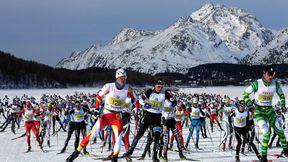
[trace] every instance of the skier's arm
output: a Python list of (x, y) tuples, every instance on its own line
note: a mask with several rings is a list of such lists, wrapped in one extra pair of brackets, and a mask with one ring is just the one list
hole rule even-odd
[(256, 81), (252, 82), (252, 84), (246, 88), (243, 94), (243, 98), (245, 102), (248, 107), (252, 106), (253, 104), (249, 96), (250, 94), (256, 92), (258, 88), (258, 83), (259, 82)]
[(98, 93), (96, 97), (95, 108), (96, 112), (99, 111), (99, 107), (100, 107), (102, 101), (102, 97), (109, 93), (110, 89), (110, 84), (105, 84), (103, 87)]
[(235, 112), (234, 111), (228, 116), (228, 120), (229, 126), (232, 126), (232, 117), (235, 117)]
[(134, 109), (136, 107), (138, 110), (139, 106), (139, 102), (135, 93), (133, 90), (133, 88), (129, 85), (128, 89), (128, 93), (127, 96), (131, 98), (131, 101), (133, 105), (134, 105), (132, 109)]
[(199, 109), (202, 116), (205, 116), (205, 114), (200, 107)]
[(148, 89), (144, 94), (140, 96), (139, 101), (140, 105), (145, 106), (145, 105), (148, 101), (149, 98), (153, 91), (152, 89)]
[(287, 111), (286, 106), (285, 100), (285, 96), (282, 90), (282, 88), (281, 88), (279, 83), (277, 81), (276, 83), (276, 92), (280, 99), (280, 101), (281, 107), (283, 112), (286, 112)]
[(91, 111), (90, 111), (89, 107), (83, 107), (84, 114), (85, 113), (89, 113), (87, 114), (93, 115), (95, 113)]

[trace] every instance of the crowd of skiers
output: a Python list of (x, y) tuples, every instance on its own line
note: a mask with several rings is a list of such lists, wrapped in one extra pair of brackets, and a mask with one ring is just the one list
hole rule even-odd
[[(42, 151), (45, 138), (48, 147), (52, 146), (50, 142), (51, 134), (56, 134), (61, 130), (67, 133), (67, 137), (60, 153), (64, 153), (73, 134), (75, 132), (74, 152), (65, 161), (70, 162), (77, 158), (81, 152), (89, 154), (86, 148), (89, 142), (94, 142), (98, 136), (103, 142), (100, 147), (104, 148), (107, 143), (111, 153), (108, 158), (112, 161), (118, 161), (122, 140), (126, 151), (123, 156), (128, 161), (132, 160), (132, 155), (139, 141), (147, 131), (146, 145), (139, 160), (145, 159), (146, 154), (152, 154), (152, 161), (156, 162), (160, 159), (168, 161), (168, 151), (173, 149), (173, 142), (175, 138), (180, 160), (188, 159), (184, 154), (194, 146), (196, 150), (200, 150), (200, 131), (202, 138), (211, 138), (216, 123), (221, 134), (221, 142), (218, 149), (224, 150), (235, 148), (233, 138), (237, 140), (235, 160), (240, 162), (240, 153), (244, 152), (245, 144), (248, 145), (249, 150), (253, 151), (260, 161), (267, 161), (267, 148), (271, 147), (274, 139), (278, 134), (277, 146), (282, 146), (283, 150), (282, 154), (285, 158), (288, 154), (286, 138), (283, 131), (285, 127), (285, 119), (283, 115), (286, 111), (285, 98), (280, 86), (273, 78), (275, 74), (273, 67), (268, 66), (263, 72), (263, 78), (254, 82), (244, 91), (243, 99), (234, 98), (213, 94), (186, 94), (164, 88), (165, 84), (162, 79), (157, 79), (153, 87), (144, 91), (135, 91), (126, 83), (127, 75), (124, 69), (116, 70), (115, 82), (105, 84), (102, 89), (95, 94), (75, 94), (70, 96), (44, 95), (37, 102), (34, 97), (25, 95), (13, 98), (11, 103), (6, 95), (0, 102), (0, 118), (4, 118), (5, 122), (1, 123), (0, 129), (2, 133), (11, 123), (11, 130), (15, 135), (16, 127), (20, 128), (20, 122), (24, 119), (26, 133), (19, 137), (27, 136), (28, 153), (31, 149), (30, 135), (31, 129)], [(260, 143), (259, 138), (256, 134), (254, 121), (258, 123), (259, 128), (263, 135), (260, 153), (254, 143), (254, 139)], [(275, 92), (279, 95), (280, 100), (277, 104), (272, 106), (272, 99)], [(183, 137), (183, 129), (189, 129), (188, 137)], [(133, 120), (135, 130), (130, 130), (131, 120)], [(249, 96), (253, 91), (255, 95), (252, 101)], [(270, 141), (271, 127), (274, 133)], [(130, 144), (129, 138), (133, 134), (133, 139)], [(154, 142), (151, 151), (149, 146)], [(192, 137), (195, 131), (196, 138)]]

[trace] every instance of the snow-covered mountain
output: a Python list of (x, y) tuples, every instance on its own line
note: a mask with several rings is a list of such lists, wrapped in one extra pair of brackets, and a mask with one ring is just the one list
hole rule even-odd
[(163, 30), (155, 32), (127, 28), (119, 32), (110, 43), (104, 46), (94, 45), (83, 51), (73, 52), (70, 57), (65, 58), (58, 63), (55, 67), (71, 69), (84, 69), (90, 67), (112, 68), (113, 69), (120, 67), (126, 68), (137, 71), (152, 74), (164, 72), (169, 72), (186, 73), (189, 68), (202, 64), (211, 63), (236, 63), (248, 54), (254, 52), (255, 48), (272, 40), (273, 34), (271, 31), (265, 28), (259, 23), (255, 17), (238, 8), (229, 8), (217, 5), (207, 4), (195, 12), (190, 16), (179, 18), (176, 23)]
[(255, 16), (252, 15), (242, 9), (234, 7), (229, 8), (222, 5), (215, 5), (208, 3), (196, 11), (191, 14), (192, 18), (206, 24), (207, 25), (214, 30), (227, 46), (230, 49), (238, 53), (238, 58), (243, 57), (250, 53), (255, 51), (260, 45), (266, 44), (273, 39), (273, 33), (268, 29), (262, 26)]
[(257, 49), (253, 54), (249, 55), (247, 55), (242, 61), (241, 59), (241, 63), (250, 64), (258, 64), (262, 65), (267, 64), (287, 64), (288, 62), (288, 28), (285, 28), (279, 32), (271, 42), (270, 42), (265, 46), (263, 46)]

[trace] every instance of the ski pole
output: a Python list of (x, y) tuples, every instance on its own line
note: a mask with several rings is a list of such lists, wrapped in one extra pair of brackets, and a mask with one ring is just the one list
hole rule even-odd
[[(258, 139), (257, 137), (258, 141), (259, 141), (259, 125), (258, 127), (258, 134), (257, 132)], [(258, 151), (259, 149), (259, 142), (258, 143), (257, 141), (258, 145), (257, 143)]]
[(198, 149), (194, 140), (193, 134), (191, 137), (195, 148), (196, 150), (197, 153), (198, 151)]
[(208, 128), (208, 126), (205, 128), (207, 128), (210, 140), (211, 140), (212, 146), (212, 152), (214, 152), (214, 143), (211, 136), (210, 131)]
[(57, 147), (58, 145), (58, 127), (56, 122), (55, 125), (56, 123), (56, 128), (57, 132), (56, 130), (56, 135)]

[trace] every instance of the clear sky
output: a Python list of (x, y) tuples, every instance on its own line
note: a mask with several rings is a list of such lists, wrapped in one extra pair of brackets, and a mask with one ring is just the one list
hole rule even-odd
[(267, 28), (278, 30), (288, 26), (288, 0), (192, 0), (0, 0), (0, 50), (8, 52), (18, 57), (39, 62), (53, 66), (63, 58), (69, 56), (72, 51), (79, 50), (83, 50), (97, 43), (105, 45), (123, 28), (131, 28), (144, 29), (152, 31), (163, 29), (171, 25), (181, 16), (188, 16), (203, 5), (209, 2), (216, 4), (223, 4), (228, 7), (237, 7), (242, 8), (252, 14)]

